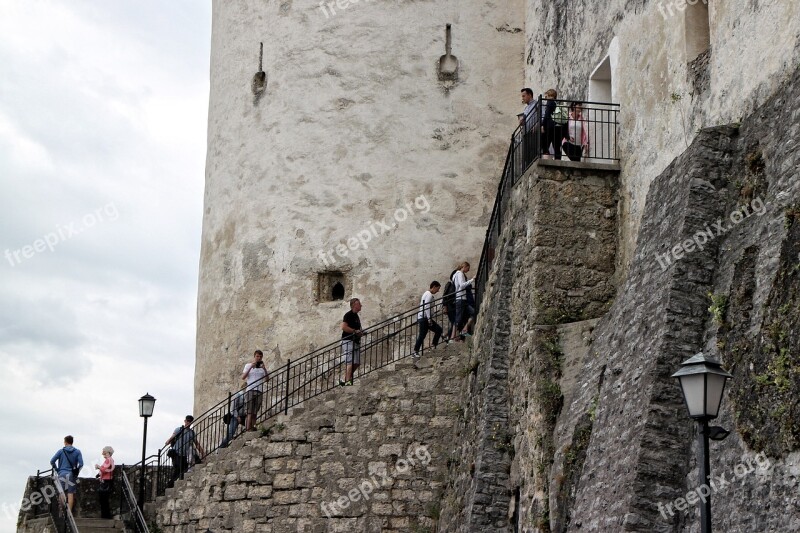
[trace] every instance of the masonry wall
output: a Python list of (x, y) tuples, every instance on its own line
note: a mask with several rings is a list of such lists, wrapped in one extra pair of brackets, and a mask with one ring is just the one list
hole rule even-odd
[(156, 502), (156, 520), (164, 532), (223, 531), (248, 532), (258, 531), (287, 532), (311, 531), (348, 532), (383, 532), (433, 531), (438, 521), (454, 423), (458, 415), (463, 355), (455, 345), (427, 351), (416, 369), (412, 363), (398, 363), (356, 381), (353, 387), (341, 388), (309, 401), (267, 427), (268, 434), (248, 433), (192, 471)]
[[(527, 200), (547, 196), (528, 193), (542, 187), (547, 165), (537, 165), (512, 193), (510, 221), (504, 226), (477, 331), (473, 363), (475, 389), (459, 426), (463, 440), (461, 462), (452, 466), (442, 519), (451, 531), (472, 531), (469, 520), (490, 518), (493, 531), (698, 531), (696, 425), (688, 418), (677, 381), (670, 377), (684, 360), (701, 350), (720, 359), (733, 374), (717, 423), (733, 432), (726, 440), (711, 444), (711, 468), (714, 475), (713, 516), (715, 530), (791, 532), (800, 528), (797, 494), (800, 457), (800, 419), (796, 399), (800, 393), (800, 313), (800, 192), (797, 149), (800, 139), (800, 69), (787, 84), (740, 124), (710, 128), (700, 132), (686, 151), (652, 182), (635, 255), (609, 310), (588, 316), (569, 312), (544, 313), (539, 305), (535, 258), (546, 227), (527, 232), (527, 221), (541, 221), (542, 204)], [(566, 178), (561, 187), (572, 182), (569, 169), (560, 168)], [(601, 191), (576, 203), (591, 203)], [(547, 208), (564, 208), (563, 198)], [(479, 490), (492, 481), (491, 492)]]
[[(265, 349), (266, 361), (273, 365), (335, 340), (346, 302), (328, 302), (319, 291), (320, 273), (343, 273), (344, 301), (355, 295), (363, 299), (362, 321), (367, 325), (414, 305), (433, 278), (444, 281), (457, 262), (470, 259), (476, 265), (498, 178), (520, 107), (524, 41), (522, 0), (499, 2), (477, 0), (337, 2), (347, 8), (324, 12), (316, 0), (213, 2), (211, 82), (205, 200), (199, 283), (195, 410), (199, 413), (237, 387), (238, 375), (255, 348)], [(439, 77), (439, 60), (445, 53), (445, 25), (452, 23), (452, 53), (458, 60), (457, 79)], [(264, 90), (253, 91), (261, 41), (263, 47)]]
[[(797, 337), (787, 333), (798, 318), (793, 303), (798, 285), (796, 270), (794, 207), (800, 200), (796, 146), (800, 132), (800, 102), (796, 88), (799, 72), (795, 71), (793, 80), (738, 126), (703, 130), (688, 150), (652, 183), (632, 271), (610, 313), (597, 326), (592, 348), (606, 368), (599, 394), (594, 425), (567, 530), (594, 528), (633, 531), (696, 531), (697, 507), (680, 500), (699, 485), (695, 461), (694, 426), (687, 418), (678, 387), (670, 376), (684, 359), (701, 349), (719, 358), (734, 374), (718, 423), (734, 432), (727, 440), (711, 445), (711, 471), (736, 482), (722, 486), (714, 499), (714, 527), (723, 530), (795, 531), (800, 523), (800, 509), (796, 506), (797, 464), (800, 457), (796, 406), (787, 398), (800, 392), (798, 375), (785, 369), (796, 368)], [(701, 233), (710, 234), (714, 234), (700, 249)]]
[[(613, 165), (594, 165), (542, 161), (534, 165), (515, 186), (504, 219), (509, 220), (501, 234), (481, 309), (470, 366), (470, 379), (462, 395), (465, 406), (455, 439), (459, 447), (450, 466), (449, 482), (442, 514), (443, 531), (508, 531), (525, 526), (529, 528), (545, 524), (548, 516), (548, 470), (553, 450), (551, 436), (565, 392), (585, 385), (575, 380), (575, 372), (564, 373), (562, 366), (578, 365), (586, 351), (582, 341), (568, 355), (562, 350), (558, 323), (579, 320), (586, 326), (607, 310), (614, 298), (617, 205), (616, 184), (617, 171)], [(573, 329), (563, 335), (571, 340), (584, 338), (583, 329)]]
[[(609, 77), (601, 70), (594, 75), (601, 80), (610, 78), (612, 99), (621, 105), (619, 133), (619, 146), (622, 152), (621, 195), (623, 199), (623, 218), (620, 263), (624, 268), (632, 260), (650, 183), (680, 154), (685, 151), (702, 127), (741, 122), (787, 82), (800, 58), (800, 3), (782, 0), (699, 0), (689, 7), (685, 0), (612, 0), (599, 2), (592, 0), (526, 0), (526, 77), (537, 93), (552, 87), (557, 89), (561, 97), (572, 99), (597, 99), (598, 89), (591, 94), (590, 79), (596, 67), (609, 55)], [(708, 52), (695, 59), (692, 42), (703, 31), (710, 31)], [(691, 29), (692, 16), (707, 5), (709, 23)]]

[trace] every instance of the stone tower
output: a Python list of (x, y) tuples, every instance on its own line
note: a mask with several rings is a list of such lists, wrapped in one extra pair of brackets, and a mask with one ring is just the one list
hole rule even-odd
[(458, 260), (468, 260), (476, 267), (500, 172), (516, 120), (524, 67), (523, 1), (453, 0), (428, 1), (340, 0), (321, 3), (313, 0), (245, 1), (214, 1), (206, 184), (199, 285), (195, 408), (199, 413), (237, 387), (239, 372), (256, 347), (264, 350), (271, 367), (335, 340), (349, 297), (362, 297), (364, 326), (413, 306), (433, 278), (444, 282)]

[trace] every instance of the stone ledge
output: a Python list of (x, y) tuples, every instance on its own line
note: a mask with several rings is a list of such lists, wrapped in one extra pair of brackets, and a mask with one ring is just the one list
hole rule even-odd
[(538, 166), (553, 167), (567, 168), (571, 169), (584, 170), (620, 172), (621, 168), (618, 162), (599, 163), (589, 162), (577, 162), (561, 160), (540, 159), (536, 162)]

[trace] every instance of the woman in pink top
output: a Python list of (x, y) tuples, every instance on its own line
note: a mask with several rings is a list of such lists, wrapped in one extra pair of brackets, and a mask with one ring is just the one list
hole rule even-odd
[(582, 114), (582, 105), (578, 102), (571, 102), (567, 130), (562, 147), (569, 159), (573, 161), (580, 161), (582, 156), (589, 153), (589, 138), (587, 129), (586, 120)]
[(108, 519), (113, 518), (110, 508), (110, 498), (113, 491), (114, 471), (115, 465), (112, 456), (114, 452), (113, 447), (107, 446), (102, 449), (102, 454), (105, 459), (102, 465), (95, 464), (95, 469), (100, 471), (99, 476), (100, 480), (99, 497), (101, 512), (101, 518)]

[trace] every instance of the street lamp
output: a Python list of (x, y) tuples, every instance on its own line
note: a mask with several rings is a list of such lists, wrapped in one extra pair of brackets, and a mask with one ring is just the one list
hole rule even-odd
[(142, 457), (140, 472), (139, 501), (139, 507), (143, 512), (143, 508), (145, 496), (145, 470), (146, 448), (147, 426), (147, 421), (150, 416), (152, 416), (156, 399), (147, 393), (138, 400), (139, 404), (139, 416), (144, 419)]
[[(700, 469), (700, 477), (705, 486), (710, 486), (709, 439), (722, 440), (730, 433), (719, 426), (709, 427), (707, 423), (717, 417), (726, 382), (734, 377), (722, 368), (720, 362), (700, 352), (681, 364), (681, 369), (671, 376), (679, 380), (685, 401), (690, 417), (698, 422), (698, 465)], [(711, 506), (710, 495), (701, 500), (701, 533), (711, 533)]]

